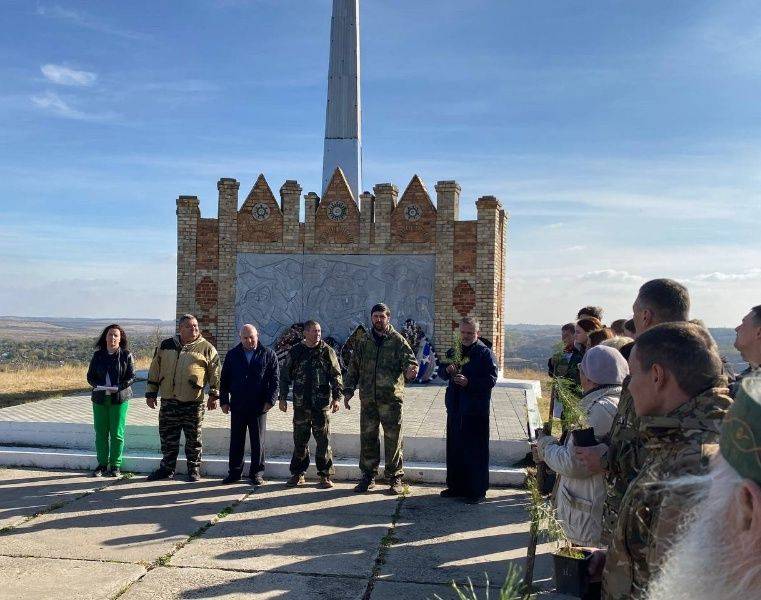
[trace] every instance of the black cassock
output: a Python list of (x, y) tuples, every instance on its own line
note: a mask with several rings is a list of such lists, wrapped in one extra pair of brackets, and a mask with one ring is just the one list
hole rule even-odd
[[(463, 388), (453, 383), (446, 370), (447, 362), (439, 365), (439, 375), (445, 380), (449, 380), (445, 398), (447, 413), (447, 487), (456, 494), (468, 498), (480, 498), (485, 494), (489, 486), (489, 427), (491, 391), (495, 384), (498, 376), (496, 358), (492, 351), (479, 340), (469, 347), (463, 347), (462, 354), (468, 358), (468, 362), (463, 365), (461, 372), (468, 380), (468, 385)], [(451, 348), (446, 354), (450, 359), (453, 355)]]

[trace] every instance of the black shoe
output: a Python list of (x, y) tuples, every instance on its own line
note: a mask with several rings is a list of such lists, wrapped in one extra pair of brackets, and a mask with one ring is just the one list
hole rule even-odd
[(365, 474), (354, 488), (353, 491), (357, 493), (365, 493), (375, 487), (375, 480), (374, 476)]
[(113, 467), (109, 470), (108, 475), (109, 477), (118, 478), (122, 477), (122, 473), (119, 467)]
[(389, 483), (389, 488), (387, 493), (390, 495), (399, 495), (404, 493), (404, 488), (401, 477), (395, 476), (397, 477), (390, 477), (388, 481)]
[(264, 480), (262, 475), (260, 474), (256, 474), (250, 477), (251, 483), (255, 486), (260, 486), (265, 484), (265, 480)]
[(476, 505), (481, 503), (485, 501), (485, 496), (481, 496), (479, 497), (473, 497), (465, 498), (465, 503), (471, 505)]
[(200, 480), (200, 470), (197, 468), (193, 468), (188, 470), (187, 477), (187, 481), (190, 482), (196, 482)]
[(222, 480), (222, 484), (232, 484), (237, 482), (240, 481), (241, 477), (239, 474), (229, 474)]
[(95, 477), (103, 477), (108, 471), (108, 467), (104, 465), (98, 465), (92, 474)]
[(440, 492), (440, 496), (446, 498), (454, 498), (459, 497), (462, 495), (457, 493), (457, 492), (450, 488), (446, 488)]
[(166, 479), (174, 479), (174, 471), (171, 471), (162, 467), (160, 467), (154, 471), (147, 476), (147, 481), (154, 481)]

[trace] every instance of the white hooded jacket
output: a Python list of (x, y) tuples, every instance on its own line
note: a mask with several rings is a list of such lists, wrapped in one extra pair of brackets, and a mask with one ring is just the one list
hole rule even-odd
[[(602, 532), (602, 513), (606, 495), (605, 473), (591, 474), (581, 462), (575, 458), (573, 436), (569, 434), (564, 445), (560, 445), (557, 439), (551, 436), (542, 437), (537, 442), (540, 457), (559, 477), (556, 499), (557, 515), (569, 540), (576, 545), (587, 546), (599, 546)], [(599, 440), (609, 433), (615, 416), (622, 388), (619, 384), (594, 389), (582, 397), (581, 405), (585, 412), (589, 426), (594, 428), (595, 437)]]

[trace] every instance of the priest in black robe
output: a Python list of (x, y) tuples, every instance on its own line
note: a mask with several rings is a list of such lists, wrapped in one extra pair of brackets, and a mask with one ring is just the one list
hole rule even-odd
[(443, 497), (462, 498), (469, 504), (477, 504), (483, 501), (489, 485), (489, 429), (491, 392), (496, 383), (498, 375), (496, 356), (479, 338), (479, 323), (472, 317), (464, 317), (459, 324), (460, 349), (451, 348), (439, 367), (439, 376), (448, 382), (445, 398), (447, 413), (447, 436), (446, 449), (447, 471), (447, 488), (440, 493)]

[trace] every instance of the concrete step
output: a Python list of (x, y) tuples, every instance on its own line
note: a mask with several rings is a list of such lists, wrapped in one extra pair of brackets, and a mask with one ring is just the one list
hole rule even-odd
[[(93, 451), (62, 448), (14, 446), (0, 446), (0, 466), (82, 470), (94, 469), (98, 465)], [(416, 483), (443, 484), (446, 480), (446, 468), (444, 462), (430, 462), (404, 461), (405, 480)], [(526, 474), (525, 469), (490, 466), (490, 485), (497, 487), (521, 487), (524, 483)], [(159, 467), (160, 455), (153, 453), (130, 452), (125, 455), (122, 469), (129, 472), (148, 473)], [(208, 477), (224, 477), (228, 471), (228, 455), (203, 453), (202, 474)], [(287, 479), (290, 475), (289, 469), (290, 455), (270, 456), (266, 464), (265, 476), (274, 479)], [(359, 479), (361, 474), (356, 459), (333, 459), (336, 472), (334, 478), (338, 481), (351, 481)], [(307, 477), (317, 479), (317, 474), (313, 464), (307, 472)], [(178, 462), (178, 472), (186, 472), (185, 461), (182, 457)]]
[[(4, 445), (44, 447), (78, 450), (94, 448), (94, 431), (91, 423), (77, 422), (33, 421), (0, 421), (0, 439)], [(442, 437), (404, 436), (404, 457), (409, 461), (427, 463), (444, 463), (446, 459), (446, 440)], [(125, 433), (125, 441), (128, 453), (157, 454), (161, 451), (157, 425), (128, 424)], [(490, 444), (490, 461), (501, 468), (509, 467), (524, 458), (530, 449), (526, 439), (504, 440), (491, 439)], [(225, 428), (203, 425), (203, 445), (205, 454), (226, 456), (229, 449), (229, 428)], [(331, 432), (330, 441), (334, 456), (340, 459), (356, 459), (360, 450), (359, 433), (347, 433)], [(267, 452), (274, 456), (280, 455), (289, 456), (293, 448), (293, 435), (291, 430), (269, 429), (266, 435)], [(313, 438), (310, 443), (311, 450), (315, 451)]]

